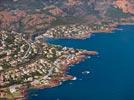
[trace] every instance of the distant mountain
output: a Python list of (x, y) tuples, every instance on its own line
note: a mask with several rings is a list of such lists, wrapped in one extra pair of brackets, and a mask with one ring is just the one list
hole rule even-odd
[(0, 0), (0, 28), (3, 29), (10, 30), (14, 30), (27, 33), (37, 32), (43, 32), (45, 28), (46, 29), (57, 26), (57, 25), (70, 24), (96, 24), (104, 22), (109, 23), (116, 23), (129, 22), (133, 22), (134, 20), (134, 1), (132, 0)]

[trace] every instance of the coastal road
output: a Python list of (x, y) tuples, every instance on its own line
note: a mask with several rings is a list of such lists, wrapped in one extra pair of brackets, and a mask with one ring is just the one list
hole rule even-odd
[(22, 37), (22, 38), (28, 45), (29, 46), (28, 49), (25, 54), (21, 59), (22, 60), (23, 60), (29, 56), (29, 51), (30, 53), (32, 46), (31, 48), (31, 44)]

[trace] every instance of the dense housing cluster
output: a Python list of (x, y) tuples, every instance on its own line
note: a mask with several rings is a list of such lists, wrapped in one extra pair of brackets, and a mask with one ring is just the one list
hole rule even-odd
[(77, 62), (81, 61), (87, 55), (93, 55), (97, 53), (93, 51), (80, 50), (71, 48), (70, 48), (53, 45), (48, 44), (46, 43), (42, 43), (42, 36), (41, 38), (37, 37), (35, 42), (29, 42), (31, 41), (25, 39), (23, 34), (12, 31), (13, 32), (2, 31), (0, 34), (1, 41), (0, 42), (0, 51), (1, 49), (0, 58), (0, 97), (3, 98), (11, 98), (9, 99), (20, 97), (24, 97), (24, 93), (19, 92), (23, 91), (25, 87), (30, 88), (41, 88), (52, 87), (59, 84), (59, 82), (70, 79), (72, 79), (72, 77), (65, 74), (65, 72), (68, 66)]

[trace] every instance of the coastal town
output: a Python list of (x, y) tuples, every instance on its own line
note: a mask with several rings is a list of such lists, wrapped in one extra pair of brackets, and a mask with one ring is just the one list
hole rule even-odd
[(1, 50), (0, 57), (0, 97), (3, 98), (11, 99), (16, 98), (24, 98), (25, 96), (26, 90), (32, 88), (44, 88), (53, 87), (60, 84), (60, 82), (73, 79), (73, 77), (65, 74), (65, 73), (69, 66), (76, 63), (81, 61), (82, 60), (87, 56), (91, 55), (95, 55), (98, 53), (94, 51), (91, 51), (81, 50), (53, 45), (51, 45), (46, 43), (42, 43), (42, 38), (36, 38), (36, 41), (30, 43), (28, 40), (24, 39), (22, 34), (21, 33), (17, 33), (12, 31), (11, 33), (4, 31), (0, 32), (1, 38), (0, 45), (1, 43), (0, 50)]
[(115, 27), (116, 29), (117, 24), (116, 23), (112, 24), (111, 22), (111, 24), (105, 23), (100, 23), (102, 24), (85, 25), (80, 24), (82, 25), (63, 25), (52, 28), (51, 28), (44, 33), (43, 36), (51, 38), (60, 38), (75, 39), (83, 39), (91, 36), (92, 33), (99, 32), (109, 32), (113, 30)]
[[(54, 87), (59, 85), (63, 82), (67, 80), (71, 80), (75, 77), (66, 74), (70, 66), (80, 62), (93, 56), (99, 53), (96, 51), (92, 51), (79, 49), (75, 49), (70, 47), (65, 47), (48, 43), (46, 39), (79, 39), (85, 39), (91, 37), (93, 33), (102, 32), (110, 32), (115, 29), (116, 29), (118, 25), (125, 24), (134, 24), (134, 0), (8, 0), (0, 0), (0, 100), (22, 100), (27, 98), (28, 91), (31, 89), (36, 89), (49, 88)], [(88, 71), (84, 73), (89, 73)]]

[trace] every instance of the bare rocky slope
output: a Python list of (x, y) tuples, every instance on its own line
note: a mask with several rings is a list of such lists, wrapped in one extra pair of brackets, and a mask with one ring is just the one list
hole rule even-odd
[(12, 31), (10, 30), (13, 30), (26, 33), (33, 33), (38, 32), (43, 33), (48, 29), (59, 25), (72, 24), (84, 24), (88, 25), (93, 24), (99, 24), (103, 22), (108, 23), (114, 23), (129, 22), (133, 22), (134, 20), (134, 4), (133, 0), (0, 0), (0, 29)]

